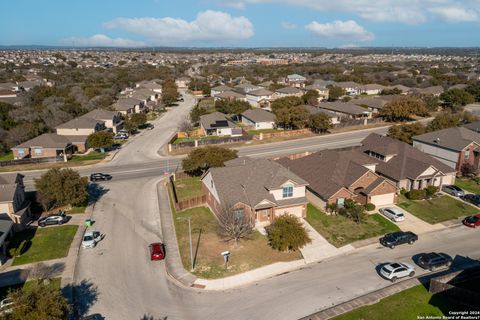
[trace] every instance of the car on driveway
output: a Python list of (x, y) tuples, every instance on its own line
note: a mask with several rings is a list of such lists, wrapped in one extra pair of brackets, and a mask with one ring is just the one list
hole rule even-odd
[(117, 133), (114, 137), (113, 135), (113, 139), (119, 140), (120, 139), (128, 139), (129, 136), (128, 133)]
[(415, 274), (415, 269), (412, 265), (405, 263), (400, 262), (397, 262), (393, 263), (388, 263), (382, 266), (380, 270), (380, 275), (385, 278), (391, 281), (391, 282), (395, 282), (397, 279), (409, 276), (409, 277), (413, 277)]
[(157, 242), (159, 243), (153, 243), (149, 245), (150, 259), (153, 260), (163, 260), (165, 257), (165, 249), (164, 244)]
[(412, 244), (416, 241), (418, 240), (418, 236), (412, 232), (408, 231), (407, 232), (401, 231), (397, 231), (399, 232), (389, 233), (387, 234), (383, 237), (379, 239), (379, 242), (384, 246), (393, 249), (398, 245), (405, 244), (407, 243), (411, 245)]
[(479, 214), (472, 216), (468, 216), (465, 218), (464, 218), (462, 222), (465, 226), (473, 228), (480, 227), (480, 214)]
[(464, 196), (465, 194), (464, 190), (454, 185), (445, 185), (443, 186), (442, 187), (442, 191), (453, 196), (458, 197)]
[(477, 206), (480, 206), (480, 195), (474, 194), (467, 194), (465, 195), (460, 197), (461, 199), (465, 201), (473, 204)]
[(67, 222), (68, 222), (68, 218), (65, 214), (64, 212), (60, 212), (56, 214), (41, 218), (38, 220), (38, 224), (40, 227), (44, 227), (50, 225), (61, 225)]
[(100, 232), (98, 231), (86, 231), (83, 237), (81, 246), (83, 247), (81, 248), (94, 248), (98, 242), (102, 240), (103, 238)]
[(92, 173), (90, 176), (90, 181), (94, 182), (97, 181), (107, 181), (112, 179), (112, 176), (108, 174), (98, 173)]
[(403, 212), (399, 209), (394, 207), (390, 207), (386, 208), (383, 208), (379, 209), (380, 212), (388, 218), (396, 222), (400, 222), (405, 220), (405, 216)]
[(429, 269), (430, 271), (443, 267), (447, 267), (447, 269), (451, 265), (453, 260), (452, 257), (444, 253), (440, 253), (433, 252), (429, 253), (425, 253), (419, 256), (417, 264), (424, 269)]

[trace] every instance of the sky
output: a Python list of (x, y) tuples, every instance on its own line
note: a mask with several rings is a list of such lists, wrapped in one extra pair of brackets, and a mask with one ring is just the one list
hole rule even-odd
[(0, 45), (31, 45), (133, 47), (145, 46), (198, 47), (414, 47), (480, 47), (480, 0), (234, 0), (79, 0), (75, 1), (57, 0), (16, 0), (8, 2), (8, 10), (0, 10)]

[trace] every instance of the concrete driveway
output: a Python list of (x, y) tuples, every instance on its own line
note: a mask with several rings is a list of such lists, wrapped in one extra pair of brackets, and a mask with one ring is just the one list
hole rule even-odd
[(401, 222), (395, 222), (389, 219), (379, 212), (379, 214), (393, 223), (395, 223), (403, 231), (410, 231), (416, 234), (420, 234), (433, 231), (440, 230), (446, 227), (440, 224), (435, 224), (433, 225), (426, 222), (405, 210), (395, 205), (388, 205), (386, 206), (379, 206), (378, 209), (392, 207), (397, 209), (403, 212), (405, 216), (405, 220)]

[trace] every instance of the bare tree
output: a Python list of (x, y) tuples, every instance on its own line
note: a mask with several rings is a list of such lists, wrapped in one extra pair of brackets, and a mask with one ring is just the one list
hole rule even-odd
[(193, 126), (189, 118), (187, 117), (180, 123), (179, 127), (179, 131), (187, 133), (188, 137), (190, 133), (193, 129)]
[(245, 208), (241, 207), (236, 208), (232, 206), (226, 206), (218, 213), (218, 232), (220, 236), (224, 238), (225, 241), (234, 241), (234, 247), (236, 247), (239, 240), (243, 238), (247, 237), (252, 233), (253, 227), (252, 219), (246, 211), (245, 213)]

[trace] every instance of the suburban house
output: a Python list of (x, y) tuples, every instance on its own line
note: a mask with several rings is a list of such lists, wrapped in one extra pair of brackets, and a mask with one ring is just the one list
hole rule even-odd
[(314, 115), (320, 113), (327, 115), (330, 118), (331, 124), (335, 125), (341, 122), (341, 116), (340, 116), (334, 112), (322, 109), (316, 106), (308, 105), (304, 105), (304, 108), (312, 115)]
[(309, 91), (312, 90), (317, 91), (319, 95), (319, 101), (326, 100), (328, 99), (329, 95), (329, 89), (327, 86), (332, 84), (332, 82), (320, 80), (314, 80), (316, 81), (312, 84), (305, 87), (305, 90)]
[(356, 95), (360, 94), (360, 91), (361, 85), (351, 81), (346, 81), (348, 82), (337, 82), (333, 85), (344, 89), (347, 95)]
[(102, 131), (106, 129), (105, 122), (101, 120), (97, 120), (87, 117), (80, 117), (69, 121), (56, 127), (57, 135), (61, 136), (65, 136), (75, 147), (76, 151), (84, 153), (87, 149), (86, 141), (89, 135), (95, 132)]
[(281, 98), (291, 96), (301, 97), (304, 93), (303, 91), (295, 87), (284, 87), (286, 88), (281, 88), (276, 90), (275, 93), (276, 98)]
[(175, 80), (175, 84), (176, 84), (178, 88), (187, 88), (190, 82), (190, 78), (186, 77), (180, 77)]
[(380, 95), (382, 96), (372, 97), (361, 97), (348, 101), (356, 105), (367, 108), (370, 111), (375, 114), (375, 113), (379, 113), (388, 103), (395, 99), (399, 97), (398, 95)]
[(249, 103), (254, 107), (261, 108), (265, 108), (269, 109), (272, 99), (273, 94), (271, 91), (264, 89), (256, 89), (258, 90), (251, 91), (246, 94), (246, 98)]
[(247, 110), (241, 114), (242, 123), (255, 129), (270, 129), (274, 128), (275, 124), (275, 115), (272, 113), (263, 109), (254, 108), (256, 109), (251, 109)]
[(246, 96), (243, 94), (233, 91), (225, 91), (215, 95), (214, 98), (215, 101), (220, 100), (235, 100), (246, 101)]
[(465, 127), (453, 127), (424, 134), (413, 137), (413, 146), (437, 159), (459, 172), (461, 171), (463, 165), (468, 164), (472, 166), (476, 170), (478, 170), (480, 156), (479, 152), (480, 148), (480, 134)]
[(56, 134), (57, 133), (45, 133), (12, 148), (11, 149), (13, 153), (14, 159), (22, 159), (28, 157), (33, 158), (62, 157), (65, 159), (73, 154), (74, 150), (74, 146), (68, 137)]
[(409, 87), (399, 84), (385, 88), (386, 89), (397, 89), (401, 91), (402, 92), (401, 94), (405, 95), (413, 91), (413, 89)]
[(372, 112), (365, 108), (359, 106), (351, 102), (328, 102), (324, 103), (319, 103), (318, 108), (326, 110), (333, 112), (339, 116), (343, 118), (354, 119), (362, 119), (371, 118)]
[(253, 91), (255, 91), (261, 89), (261, 87), (247, 83), (241, 83), (243, 84), (239, 84), (233, 87), (233, 90), (239, 93), (243, 94), (247, 94)]
[(372, 133), (363, 140), (358, 150), (367, 155), (377, 160), (379, 163), (372, 167), (372, 171), (394, 183), (400, 189), (404, 189), (408, 191), (412, 189), (422, 189), (431, 185), (440, 187), (447, 184), (455, 183), (456, 171), (442, 162), (431, 156), (408, 144), (398, 140)]
[(414, 92), (423, 95), (427, 95), (440, 96), (444, 91), (443, 87), (441, 86), (431, 86), (433, 87), (422, 88), (418, 88), (414, 89)]
[(14, 222), (14, 229), (22, 229), (30, 219), (30, 202), (25, 197), (25, 188), (23, 182), (24, 175), (16, 173), (17, 174), (0, 175), (0, 220), (8, 220)]
[(140, 112), (143, 111), (144, 107), (143, 103), (141, 100), (133, 98), (127, 97), (129, 98), (121, 98), (119, 99), (112, 105), (113, 109), (119, 112), (123, 115), (127, 115)]
[(110, 130), (114, 133), (116, 133), (123, 128), (123, 119), (120, 113), (115, 111), (110, 111), (102, 109), (95, 109), (81, 116), (81, 118), (89, 118), (104, 122), (104, 126), (109, 130)]
[(370, 157), (354, 149), (348, 150), (327, 150), (311, 154), (297, 159), (283, 158), (277, 160), (280, 164), (300, 177), (308, 183), (306, 194), (308, 200), (319, 208), (325, 208), (327, 204), (335, 203), (341, 207), (346, 199), (351, 199), (361, 204), (372, 203), (376, 205), (389, 205), (394, 203), (396, 199), (397, 187), (391, 182), (381, 177), (372, 170), (378, 162), (378, 160)]
[(138, 88), (142, 88), (150, 90), (156, 93), (161, 94), (162, 92), (162, 86), (154, 81), (143, 81), (139, 83), (137, 83), (136, 87)]
[(218, 112), (213, 113), (200, 116), (200, 127), (204, 134), (204, 135), (227, 136), (242, 136), (242, 129), (237, 127), (230, 117), (222, 113)]
[(223, 85), (219, 85), (221, 86), (218, 86), (211, 88), (211, 95), (212, 97), (216, 97), (220, 94), (227, 91), (232, 91), (233, 89), (234, 88), (227, 86)]
[(307, 79), (303, 76), (296, 74), (290, 74), (292, 75), (287, 75), (287, 77), (285, 79), (285, 83), (290, 86), (294, 87), (301, 88), (305, 87), (305, 83)]
[(233, 210), (233, 214), (247, 215), (256, 227), (262, 227), (270, 224), (275, 218), (287, 213), (302, 218), (306, 218), (306, 208), (308, 201), (306, 197), (306, 187), (308, 183), (275, 161), (266, 159), (253, 159), (244, 157), (225, 162), (225, 167), (210, 168), (202, 178), (202, 187), (207, 197), (207, 203), (217, 217), (227, 210)]
[(381, 93), (381, 91), (385, 89), (386, 87), (382, 85), (376, 84), (366, 84), (368, 85), (363, 85), (359, 87), (359, 92), (360, 94), (373, 95), (377, 95)]

